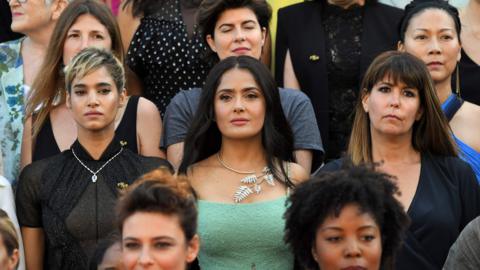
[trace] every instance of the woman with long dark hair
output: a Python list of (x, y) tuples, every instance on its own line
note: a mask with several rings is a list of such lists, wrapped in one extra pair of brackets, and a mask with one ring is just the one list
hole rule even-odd
[[(285, 209), (285, 200), (291, 188), (308, 177), (304, 169), (293, 161), (293, 140), (291, 130), (283, 113), (277, 88), (269, 71), (261, 62), (248, 56), (228, 57), (214, 67), (207, 78), (196, 114), (185, 141), (184, 157), (179, 169), (179, 174), (187, 174), (199, 200), (199, 234), (202, 240), (202, 248), (199, 255), (200, 268), (209, 269), (243, 269), (250, 268), (293, 269), (293, 256), (283, 242), (283, 225), (282, 216)], [(263, 243), (261, 248), (257, 248), (259, 241)]]
[(460, 150), (459, 156), (471, 165), (475, 172), (479, 182), (480, 180), (480, 135), (480, 106), (464, 101), (461, 97), (461, 90), (458, 85), (454, 93), (451, 82), (453, 77), (461, 77), (458, 70), (458, 62), (461, 56), (460, 34), (462, 25), (459, 18), (457, 9), (444, 1), (433, 1), (427, 2), (415, 1), (407, 5), (400, 26), (400, 33), (399, 50), (407, 52), (419, 58), (426, 64), (435, 85), (435, 89), (444, 112), (447, 117), (453, 133), (454, 139)]

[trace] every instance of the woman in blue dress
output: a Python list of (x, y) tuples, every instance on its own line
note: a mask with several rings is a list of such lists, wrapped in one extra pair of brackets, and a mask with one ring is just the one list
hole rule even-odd
[[(454, 139), (460, 150), (459, 156), (471, 165), (476, 175), (478, 181), (480, 181), (480, 135), (480, 106), (462, 100), (460, 96), (461, 92), (458, 85), (458, 77), (461, 77), (456, 70), (461, 56), (461, 46), (460, 37), (461, 25), (457, 9), (444, 1), (433, 1), (422, 3), (413, 2), (406, 7), (400, 28), (400, 35), (399, 50), (410, 53), (422, 60), (427, 66), (435, 85), (436, 92), (443, 110), (449, 121), (453, 134)], [(451, 81), (453, 76), (457, 76), (457, 86), (456, 93), (452, 92)]]

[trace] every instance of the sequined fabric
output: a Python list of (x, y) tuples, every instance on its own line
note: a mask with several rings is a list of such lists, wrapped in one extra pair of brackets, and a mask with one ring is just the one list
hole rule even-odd
[(327, 159), (331, 159), (338, 158), (346, 148), (352, 124), (352, 120), (358, 91), (361, 53), (361, 45), (363, 8), (357, 5), (351, 7), (347, 9), (343, 9), (337, 6), (330, 5), (326, 5), (322, 16), (325, 35), (326, 54), (328, 59), (327, 63), (329, 98), (329, 116), (330, 120), (329, 129), (329, 135)]

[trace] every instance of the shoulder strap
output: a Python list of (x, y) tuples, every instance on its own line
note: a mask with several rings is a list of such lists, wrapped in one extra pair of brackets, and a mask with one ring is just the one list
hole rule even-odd
[(456, 95), (452, 93), (442, 106), (442, 108), (444, 112), (446, 117), (447, 117), (448, 121), (450, 121), (463, 104), (464, 101)]

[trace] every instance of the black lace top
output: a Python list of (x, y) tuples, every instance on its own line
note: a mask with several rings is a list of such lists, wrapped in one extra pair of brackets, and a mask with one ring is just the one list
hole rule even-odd
[[(45, 252), (44, 269), (87, 269), (87, 262), (95, 249), (97, 242), (114, 230), (114, 206), (120, 189), (130, 184), (141, 175), (160, 166), (171, 167), (167, 161), (157, 158), (140, 156), (121, 146), (118, 140), (114, 139), (104, 152), (99, 160), (94, 160), (77, 140), (73, 145), (71, 149), (49, 158), (32, 163), (23, 170), (20, 177), (16, 198), (18, 219), (21, 226), (43, 228), (45, 235)], [(81, 161), (92, 170), (96, 171), (109, 160), (113, 158), (97, 175), (98, 179), (95, 183), (91, 181), (92, 174), (79, 163), (72, 153), (72, 149)]]
[(196, 26), (191, 37), (187, 34), (187, 30), (182, 18), (179, 0), (167, 0), (160, 10), (143, 18), (130, 44), (125, 62), (136, 74), (140, 79), (143, 85), (143, 93), (145, 97), (155, 103), (163, 117), (167, 105), (179, 90), (197, 87), (202, 87), (210, 66), (203, 61), (203, 57), (206, 47)]
[(325, 39), (327, 63), (329, 98), (329, 140), (327, 143), (327, 159), (339, 158), (341, 152), (345, 150), (348, 142), (359, 85), (358, 81), (360, 70), (362, 25), (363, 8), (357, 5), (352, 6), (346, 10), (337, 6), (326, 4), (322, 15), (325, 34)]

